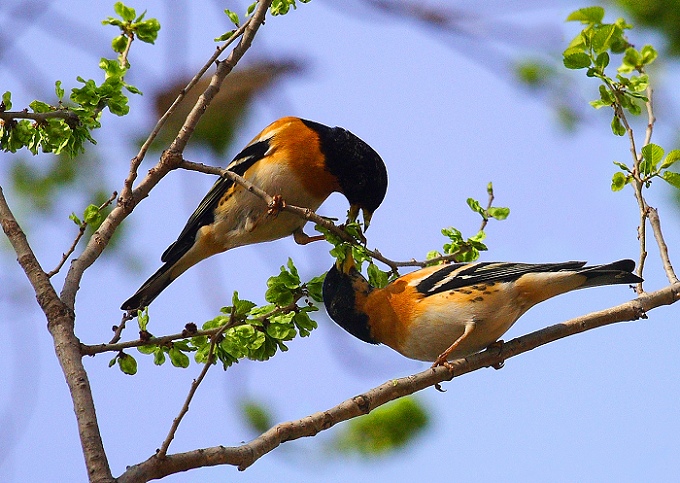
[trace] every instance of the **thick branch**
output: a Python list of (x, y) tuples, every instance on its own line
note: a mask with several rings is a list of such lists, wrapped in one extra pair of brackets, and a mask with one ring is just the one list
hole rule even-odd
[(20, 264), (34, 289), (38, 302), (48, 321), (48, 328), (53, 337), (55, 351), (69, 387), (77, 420), (82, 447), (90, 480), (94, 482), (106, 482), (113, 480), (102, 442), (87, 374), (82, 363), (80, 351), (80, 344), (74, 333), (74, 313), (65, 306), (58, 297), (47, 275), (38, 262), (23, 232), (12, 213), (0, 188), (0, 223), (16, 253)]
[(672, 304), (680, 299), (680, 284), (674, 284), (656, 292), (645, 294), (636, 299), (615, 307), (566, 321), (509, 341), (467, 358), (453, 361), (451, 371), (444, 367), (431, 368), (412, 376), (389, 381), (377, 387), (343, 402), (325, 411), (316, 413), (296, 421), (285, 422), (275, 426), (247, 444), (235, 447), (219, 446), (170, 455), (163, 459), (153, 456), (140, 464), (132, 466), (117, 479), (121, 483), (147, 481), (194, 468), (224, 464), (237, 466), (241, 470), (245, 470), (261, 457), (287, 441), (314, 436), (340, 422), (363, 415), (388, 402), (484, 367), (500, 367), (505, 360), (556, 340), (581, 332), (613, 323), (645, 318), (648, 311), (659, 306)]

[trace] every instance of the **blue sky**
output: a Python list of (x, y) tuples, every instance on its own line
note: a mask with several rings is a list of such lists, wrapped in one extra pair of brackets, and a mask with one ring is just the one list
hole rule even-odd
[[(307, 72), (282, 82), (254, 104), (229, 158), (269, 122), (288, 114), (348, 128), (373, 146), (387, 163), (390, 179), (389, 191), (368, 232), (369, 244), (392, 259), (422, 258), (445, 241), (438, 230), (453, 224), (470, 237), (480, 223), (464, 202), (469, 196), (484, 200), (486, 183), (493, 181), (498, 205), (512, 208), (507, 221), (489, 224), (486, 260), (540, 262), (578, 259), (596, 263), (638, 257), (637, 210), (631, 191), (611, 193), (612, 160), (628, 162), (627, 141), (610, 135), (608, 113), (583, 109), (587, 116), (577, 131), (568, 135), (559, 127), (546, 100), (511, 81), (505, 62), (523, 54), (558, 52), (578, 30), (562, 21), (580, 2), (531, 2), (514, 14), (503, 2), (490, 2), (470, 24), (490, 42), (472, 41), (398, 21), (351, 3), (315, 0), (284, 17), (267, 19), (245, 60), (291, 56), (306, 61)], [(390, 457), (367, 460), (337, 457), (327, 446), (328, 435), (284, 445), (241, 474), (231, 467), (202, 469), (168, 478), (172, 482), (225, 479), (323, 482), (432, 479), (529, 481), (668, 481), (680, 471), (676, 341), (680, 338), (676, 308), (654, 309), (648, 320), (609, 326), (562, 340), (508, 361), (502, 370), (483, 369), (445, 384), (446, 394), (429, 389), (418, 396), (432, 413), (432, 428), (408, 448)], [(409, 360), (385, 347), (373, 347), (356, 340), (319, 314), (319, 329), (267, 363), (242, 362), (226, 371), (211, 369), (169, 451), (175, 452), (216, 445), (236, 445), (255, 436), (244, 427), (235, 408), (241, 398), (254, 398), (269, 405), (278, 421), (296, 419), (333, 406), (384, 381), (424, 370), (428, 365)], [(71, 402), (42, 315), (35, 307), (29, 285), (9, 255), (4, 257), (0, 284), (12, 289), (0, 298), (2, 337), (5, 357), (1, 383), (0, 481), (86, 481)], [(178, 170), (170, 174), (126, 221), (131, 245), (124, 250), (143, 262), (139, 271), (131, 271), (114, 257), (104, 258), (85, 274), (77, 301), (77, 334), (85, 344), (105, 341), (120, 318), (119, 306), (158, 265), (161, 252), (173, 241), (213, 181), (212, 177)], [(104, 441), (114, 475), (151, 455), (163, 440), (200, 368), (194, 365), (185, 370), (154, 366), (149, 358), (138, 356), (139, 372), (134, 378), (108, 368), (109, 355), (86, 359)], [(190, 321), (200, 323), (213, 317), (237, 289), (243, 298), (261, 301), (266, 281), (291, 255), (304, 276), (316, 276), (332, 264), (323, 242), (300, 248), (290, 238), (219, 255), (185, 273), (152, 304), (152, 332), (173, 333)], [(20, 57), (30, 53), (39, 73), (62, 79), (69, 89), (76, 75), (95, 77), (98, 57), (107, 56), (112, 27), (99, 27), (99, 21), (113, 12), (109, 2), (45, 1), (43, 14), (26, 23), (14, 17), (13, 46), (2, 61), (0, 89), (14, 91), (15, 107), (31, 101), (35, 93), (19, 86)], [(130, 82), (149, 95), (170, 75), (196, 70), (214, 49), (213, 39), (229, 27), (214, 2), (180, 3), (169, 9), (160, 2), (137, 2), (130, 5), (159, 19), (163, 26), (156, 46), (134, 44)], [(108, 186), (119, 189), (135, 151), (132, 141), (153, 122), (145, 111), (152, 95), (132, 99), (132, 115), (122, 119), (106, 117), (96, 150), (105, 161)], [(584, 313), (622, 303), (634, 294), (618, 285), (566, 294), (532, 309), (505, 336), (506, 340)], [(48, 228), (30, 227), (29, 240), (46, 268), (54, 265), (75, 234), (67, 215), (84, 207), (66, 196)], [(665, 189), (652, 189), (648, 202), (659, 209), (672, 258), (680, 232)], [(660, 89), (655, 142), (668, 146), (671, 140), (665, 117), (678, 98)], [(656, 290), (667, 283), (651, 239), (645, 288)], [(346, 211), (346, 200), (336, 194), (319, 210), (323, 215), (341, 217)], [(227, 161), (190, 147), (187, 159), (226, 166)], [(584, 82), (576, 89), (583, 105), (595, 95), (597, 85)], [(83, 8), (77, 20), (93, 32), (75, 30), (63, 20)], [(0, 25), (10, 25), (9, 12), (20, 1), (0, 6)], [(0, 179), (6, 179), (10, 155), (1, 155)], [(460, 10), (473, 17), (475, 2), (461, 2)], [(87, 49), (65, 47), (64, 35)], [(649, 42), (643, 34), (633, 34), (634, 44)], [(141, 170), (149, 169), (156, 159), (150, 155)], [(225, 5), (242, 12), (246, 3)]]

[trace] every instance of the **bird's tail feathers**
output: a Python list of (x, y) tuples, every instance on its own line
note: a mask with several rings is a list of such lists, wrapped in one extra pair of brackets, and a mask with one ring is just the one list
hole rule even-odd
[(580, 288), (592, 287), (605, 285), (622, 284), (635, 284), (643, 282), (643, 279), (632, 273), (635, 267), (635, 261), (628, 259), (624, 259), (607, 264), (592, 266), (587, 266), (577, 272), (582, 275), (586, 276), (587, 280)]
[(131, 310), (142, 309), (150, 304), (176, 277), (172, 277), (172, 273), (171, 269), (174, 264), (166, 263), (156, 272), (138, 289), (136, 293), (122, 304), (121, 310)]

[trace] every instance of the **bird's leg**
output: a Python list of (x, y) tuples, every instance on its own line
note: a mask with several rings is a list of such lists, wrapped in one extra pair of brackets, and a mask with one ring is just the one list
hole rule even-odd
[[(503, 340), (497, 340), (488, 346), (486, 350), (498, 350), (499, 354), (502, 351), (504, 342)], [(490, 366), (497, 370), (503, 368), (504, 364), (504, 360), (502, 360)]]
[(300, 245), (305, 245), (312, 242), (323, 240), (325, 237), (322, 235), (310, 236), (305, 233), (302, 228), (297, 228), (293, 233), (293, 237), (295, 242)]
[(438, 357), (433, 364), (432, 367), (435, 367), (443, 365), (451, 370), (451, 366), (448, 362), (448, 357), (465, 339), (473, 331), (475, 324), (473, 323), (469, 323), (465, 325), (463, 334), (459, 337), (441, 354)]

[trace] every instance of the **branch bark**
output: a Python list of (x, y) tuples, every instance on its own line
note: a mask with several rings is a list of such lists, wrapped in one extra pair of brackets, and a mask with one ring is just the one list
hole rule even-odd
[(113, 481), (112, 476), (100, 434), (91, 390), (80, 352), (80, 343), (74, 332), (75, 313), (61, 302), (47, 275), (34, 255), (25, 235), (12, 213), (0, 186), (0, 223), (5, 234), (16, 252), (18, 261), (34, 289), (37, 300), (47, 319), (48, 329), (52, 335), (56, 354), (68, 384), (76, 416), (81, 443), (87, 466), (90, 481), (103, 483)]
[(287, 441), (313, 436), (341, 422), (363, 415), (388, 402), (485, 367), (501, 367), (507, 359), (565, 337), (614, 323), (645, 318), (648, 311), (660, 306), (672, 304), (680, 300), (680, 283), (675, 283), (655, 292), (643, 294), (636, 299), (612, 308), (596, 312), (554, 325), (498, 345), (464, 359), (459, 359), (451, 362), (452, 370), (442, 366), (428, 369), (415, 375), (389, 381), (362, 394), (353, 397), (325, 411), (318, 412), (301, 419), (278, 424), (248, 443), (234, 447), (218, 446), (169, 455), (159, 458), (155, 455), (141, 463), (130, 467), (116, 480), (120, 483), (142, 482), (165, 477), (171, 474), (201, 467), (226, 464), (236, 466), (241, 470), (245, 470), (263, 456)]

